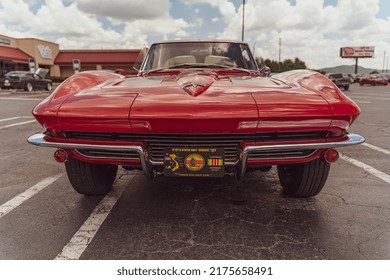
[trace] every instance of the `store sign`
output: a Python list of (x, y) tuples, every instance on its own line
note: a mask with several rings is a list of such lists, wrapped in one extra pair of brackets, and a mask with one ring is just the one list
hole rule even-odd
[(340, 56), (343, 58), (357, 58), (361, 57), (362, 58), (372, 58), (374, 55), (374, 50), (375, 50), (374, 46), (363, 46), (361, 47), (344, 47), (340, 49)]
[(52, 59), (53, 55), (52, 56), (52, 51), (49, 46), (38, 45), (38, 50), (42, 58), (48, 59)]
[(10, 45), (11, 43), (12, 42), (8, 39), (2, 38), (0, 38), (0, 43), (3, 44)]

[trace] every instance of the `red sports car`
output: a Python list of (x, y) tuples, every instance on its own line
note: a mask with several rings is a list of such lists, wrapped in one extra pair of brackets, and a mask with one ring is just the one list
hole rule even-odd
[(166, 176), (189, 177), (211, 177), (234, 176), (240, 179), (247, 172), (255, 170), (267, 171), (273, 166), (277, 166), (280, 182), (287, 196), (308, 197), (318, 194), (326, 182), (331, 162), (338, 160), (337, 148), (364, 142), (363, 136), (347, 133), (348, 128), (360, 114), (360, 108), (347, 97), (328, 79), (319, 73), (305, 70), (291, 71), (268, 77), (258, 67), (246, 43), (233, 41), (194, 41), (170, 41), (152, 44), (137, 76), (127, 77), (118, 74), (100, 71), (81, 72), (67, 79), (50, 96), (35, 107), (33, 114), (46, 131), (31, 136), (27, 142), (40, 146), (58, 148), (53, 155), (57, 161), (64, 162), (69, 179), (76, 192), (88, 195), (104, 194), (110, 190), (116, 177), (118, 166), (122, 166), (126, 169), (140, 169), (147, 177)]
[(387, 85), (388, 83), (388, 79), (385, 77), (380, 75), (376, 75), (372, 74), (373, 75), (370, 75), (363, 77), (360, 78), (359, 81), (360, 86), (366, 85), (366, 84), (374, 86), (379, 85)]

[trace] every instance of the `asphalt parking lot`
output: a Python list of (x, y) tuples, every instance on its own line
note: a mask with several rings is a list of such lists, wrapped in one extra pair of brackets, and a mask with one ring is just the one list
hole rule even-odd
[(389, 159), (390, 151), (389, 130), (390, 86), (364, 87), (354, 84), (346, 94), (358, 103), (362, 110), (362, 114), (350, 130), (366, 137), (366, 144), (341, 149), (342, 158), (332, 165), (330, 175), (324, 189), (318, 196), (308, 199), (295, 199), (284, 196), (274, 167), (270, 172), (254, 172), (240, 181), (227, 177), (221, 180), (187, 180), (167, 178), (147, 179), (139, 172), (120, 169), (112, 193), (98, 197), (85, 197), (78, 194), (72, 189), (64, 171), (64, 166), (55, 162), (53, 158), (54, 150), (27, 145), (26, 138), (42, 129), (31, 116), (31, 110), (39, 101), (48, 96), (47, 92), (30, 93), (9, 91), (0, 91), (0, 214), (0, 259), (347, 259), (390, 259), (390, 168)]

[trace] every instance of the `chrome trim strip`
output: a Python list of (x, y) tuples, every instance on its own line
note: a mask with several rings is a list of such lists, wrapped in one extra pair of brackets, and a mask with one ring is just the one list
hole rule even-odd
[[(253, 158), (253, 155), (249, 155), (251, 156), (250, 159), (248, 154), (248, 159), (253, 160), (268, 160), (285, 158), (289, 159), (294, 158), (292, 159), (306, 158), (311, 156), (317, 152), (317, 150), (313, 150), (311, 153), (303, 155), (293, 155), (283, 156), (273, 156), (265, 157)], [(290, 153), (295, 152), (298, 150), (293, 150), (289, 149), (291, 150), (280, 151), (283, 152), (285, 152)], [(265, 151), (261, 150), (259, 151), (263, 152)]]
[(271, 150), (275, 151), (288, 149), (289, 150), (315, 149), (339, 148), (347, 146), (356, 145), (365, 142), (365, 138), (357, 134), (347, 134), (347, 140), (338, 142), (313, 143), (299, 144), (281, 144), (258, 146), (251, 146), (245, 147), (242, 153), (242, 159), (241, 178), (245, 175), (246, 166), (248, 157), (250, 152), (255, 151), (264, 151)]
[[(138, 160), (139, 158), (139, 152), (137, 158), (133, 157), (134, 158), (126, 157), (117, 157), (113, 155), (114, 156), (107, 156), (109, 155), (101, 156), (96, 156), (84, 154), (84, 153), (77, 149), (74, 150), (74, 151), (81, 156), (86, 157), (84, 158), (97, 159), (123, 159)], [(136, 152), (138, 151), (133, 151)], [(94, 150), (96, 150), (95, 148)]]
[(38, 146), (45, 147), (55, 148), (72, 149), (91, 149), (98, 150), (121, 151), (133, 151), (138, 152), (141, 161), (141, 165), (144, 172), (147, 170), (146, 165), (146, 159), (144, 153), (143, 147), (139, 146), (122, 146), (124, 145), (118, 146), (109, 145), (89, 144), (78, 144), (72, 143), (50, 142), (45, 140), (45, 134), (42, 133), (38, 133), (31, 136), (27, 139), (28, 143)]

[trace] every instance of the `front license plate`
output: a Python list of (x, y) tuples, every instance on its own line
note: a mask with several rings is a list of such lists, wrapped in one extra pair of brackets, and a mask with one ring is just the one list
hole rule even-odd
[(10, 84), (9, 80), (5, 80), (4, 82), (4, 86), (10, 86)]
[(164, 148), (164, 176), (200, 177), (224, 177), (224, 148), (211, 148), (175, 147), (173, 148)]

